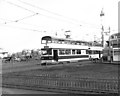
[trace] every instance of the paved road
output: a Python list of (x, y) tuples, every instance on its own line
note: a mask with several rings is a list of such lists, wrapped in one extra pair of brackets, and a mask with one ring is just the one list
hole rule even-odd
[[(25, 94), (28, 95), (26, 94), (31, 94), (29, 95), (33, 94), (38, 96), (38, 94), (41, 95), (39, 94), (43, 95), (42, 94), (46, 95), (50, 96), (48, 95), (54, 95), (52, 96), (57, 95), (59, 95), (60, 94), (64, 96), (64, 95), (67, 96), (119, 96), (119, 94), (74, 94), (60, 93), (51, 92), (41, 91), (27, 90), (22, 89), (8, 88), (2, 88), (2, 91), (0, 91), (1, 92), (0, 95), (3, 94), (3, 95), (4, 96), (4, 94), (8, 94), (8, 96), (10, 95), (13, 96), (11, 95), (15, 96), (14, 95), (16, 96), (16, 94), (21, 95), (19, 96), (24, 95), (25, 96)], [(1, 88), (0, 87), (0, 89), (1, 89)], [(7, 95), (5, 95), (5, 96), (6, 96)]]
[(62, 94), (62, 93), (48, 92), (44, 91), (40, 91), (28, 90), (21, 89), (9, 88), (2, 88), (2, 94)]
[[(65, 66), (70, 65), (68, 66), (73, 65), (73, 63), (63, 64), (52, 65), (42, 66), (41, 65), (38, 61), (33, 62), (35, 63), (29, 62), (22, 62), (10, 63), (6, 63), (2, 65), (2, 72), (0, 68), (0, 72), (4, 73), (13, 72), (20, 71), (24, 71), (34, 69), (48, 68), (56, 66)], [(88, 65), (93, 64), (89, 61), (86, 61), (84, 62), (74, 63), (74, 65), (79, 66), (87, 65), (90, 64)]]

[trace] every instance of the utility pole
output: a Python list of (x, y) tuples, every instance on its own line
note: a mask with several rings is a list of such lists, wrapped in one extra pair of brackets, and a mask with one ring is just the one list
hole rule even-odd
[(110, 34), (110, 30), (111, 32), (110, 28), (109, 26), (107, 34), (108, 32), (109, 34), (109, 43), (108, 48), (109, 46), (109, 53), (108, 60), (111, 64), (112, 59), (111, 56), (112, 56), (111, 49), (111, 45)]
[(103, 19), (102, 17), (104, 16), (103, 9), (103, 7), (100, 14), (101, 20), (101, 27), (102, 25), (101, 30), (101, 39), (102, 39), (101, 43), (104, 48), (104, 27), (102, 23), (103, 23), (102, 20), (103, 22), (102, 18)]

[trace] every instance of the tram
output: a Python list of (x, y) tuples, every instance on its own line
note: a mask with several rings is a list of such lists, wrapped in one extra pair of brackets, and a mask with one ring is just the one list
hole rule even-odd
[[(85, 61), (90, 60), (90, 56), (92, 58), (93, 56), (92, 51), (93, 53), (93, 48), (94, 50), (94, 51), (99, 50), (101, 51), (101, 49), (97, 48), (99, 46), (94, 47), (96, 46), (92, 46), (92, 43), (84, 41), (81, 41), (69, 39), (58, 38), (50, 36), (44, 36), (43, 38), (42, 36), (41, 43), (43, 47), (41, 49), (42, 54), (41, 57), (41, 63), (57, 63), (70, 62), (74, 62)], [(96, 53), (93, 55), (98, 54), (98, 53), (97, 53)], [(100, 53), (99, 53), (99, 57), (100, 57)], [(91, 51), (91, 55), (90, 53)]]
[(92, 61), (96, 61), (94, 62), (101, 60), (101, 59), (103, 55), (103, 48), (101, 44), (99, 45), (96, 46), (96, 45), (89, 47), (89, 59)]
[(114, 33), (116, 34), (112, 34), (109, 38), (109, 41), (107, 41), (107, 47), (103, 49), (103, 56), (105, 59), (105, 61), (109, 61), (113, 62), (116, 61), (114, 62), (119, 61), (120, 61), (120, 33)]

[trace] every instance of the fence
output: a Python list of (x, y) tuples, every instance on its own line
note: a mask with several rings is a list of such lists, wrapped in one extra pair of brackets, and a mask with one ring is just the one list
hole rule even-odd
[(36, 76), (32, 77), (28, 76), (3, 76), (2, 80), (3, 82), (2, 81), (2, 86), (4, 86), (11, 87), (11, 86), (15, 87), (26, 88), (34, 90), (34, 89), (37, 90), (41, 90), (41, 88), (45, 88), (49, 90), (50, 89), (55, 89), (61, 91), (74, 92), (72, 93), (76, 92), (78, 93), (81, 92), (102, 93), (118, 93), (118, 80), (116, 79), (95, 79), (97, 80), (88, 78), (75, 79), (61, 78), (63, 79), (59, 78), (55, 78), (43, 77)]

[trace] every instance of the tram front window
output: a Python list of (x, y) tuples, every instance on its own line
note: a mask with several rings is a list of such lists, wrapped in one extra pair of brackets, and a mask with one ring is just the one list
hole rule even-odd
[(52, 50), (50, 49), (41, 49), (42, 55), (52, 55)]
[(120, 55), (120, 50), (114, 50), (114, 55)]
[(42, 44), (46, 44), (46, 40), (42, 40)]
[(51, 43), (53, 41), (47, 40), (42, 40), (42, 44)]

